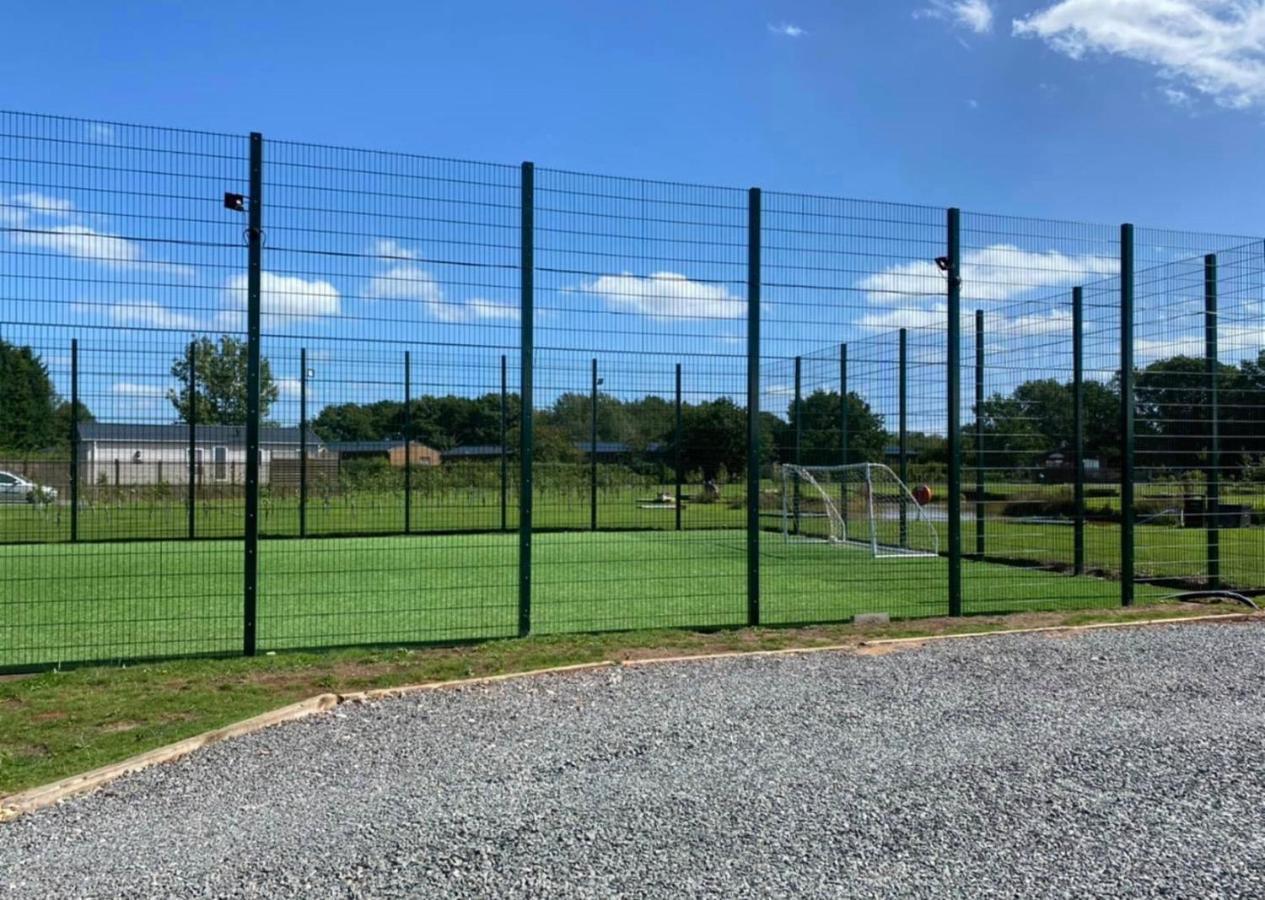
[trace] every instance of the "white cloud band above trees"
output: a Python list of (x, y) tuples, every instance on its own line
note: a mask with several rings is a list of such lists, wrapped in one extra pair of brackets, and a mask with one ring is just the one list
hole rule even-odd
[(734, 296), (724, 284), (692, 280), (680, 273), (661, 271), (645, 276), (638, 276), (627, 272), (617, 275), (604, 275), (584, 284), (581, 290), (601, 298), (609, 308), (619, 312), (634, 313), (658, 320), (697, 319), (733, 319), (745, 316), (746, 304), (744, 299)]

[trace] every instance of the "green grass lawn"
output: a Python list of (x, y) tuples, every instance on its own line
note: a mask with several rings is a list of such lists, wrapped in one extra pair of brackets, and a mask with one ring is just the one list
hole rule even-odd
[[(0, 667), (239, 651), (242, 631), (242, 544), (234, 541), (153, 541), (136, 543), (15, 545), (0, 549), (6, 584), (0, 628)], [(258, 645), (262, 650), (483, 639), (516, 635), (518, 616), (518, 559), (516, 534), (479, 534), (263, 541), (259, 560)], [(533, 631), (538, 634), (651, 628), (732, 626), (746, 623), (745, 533), (737, 529), (672, 532), (541, 533), (533, 536)], [(875, 559), (863, 550), (820, 544), (786, 544), (777, 533), (763, 536), (761, 559), (762, 624), (838, 621), (864, 611), (885, 611), (902, 618), (946, 614), (947, 562), (942, 558)], [(968, 613), (1107, 607), (1119, 602), (1117, 582), (983, 563), (966, 563), (963, 570)], [(1144, 597), (1164, 593), (1141, 588)]]

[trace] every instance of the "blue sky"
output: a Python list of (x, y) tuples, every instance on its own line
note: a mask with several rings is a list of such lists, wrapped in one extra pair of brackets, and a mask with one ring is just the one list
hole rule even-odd
[[(1106, 222), (1126, 220), (1255, 235), (1265, 190), (1259, 161), (1265, 111), (1260, 2), (1127, 0), (1114, 20), (1091, 1), (991, 0), (987, 3), (879, 2), (728, 2), (650, 3), (381, 2), (366, 6), (315, 1), (302, 4), (122, 2), (8, 5), (5, 52), (0, 59), (6, 109), (238, 132), (255, 128), (276, 137), (515, 163), (525, 158), (560, 168), (914, 202)], [(1177, 33), (1205, 22), (1209, 46), (1219, 37), (1205, 17), (1218, 15), (1233, 31), (1232, 7), (1253, 11), (1256, 40), (1228, 63), (1243, 70), (1241, 90), (1207, 82), (1197, 61), (1182, 70), (1181, 53), (1206, 58), (1199, 45), (1173, 50)], [(1016, 36), (1013, 22), (1060, 10), (1082, 28)], [(1137, 10), (1161, 6), (1189, 13), (1151, 24)], [(1060, 41), (1081, 44), (1079, 60), (1050, 45)], [(1115, 37), (1125, 20), (1143, 34), (1130, 40)], [(985, 5), (991, 14), (985, 30), (970, 6)]]
[[(917, 0), (911, 3), (379, 3), (358, 8), (342, 4), (24, 4), (5, 11), (10, 40), (0, 61), (5, 109), (206, 130), (478, 160), (668, 180), (924, 204), (1105, 223), (1093, 237), (1018, 225), (1004, 242), (981, 236), (968, 250), (976, 302), (1011, 309), (1006, 323), (1031, 355), (1061, 319), (1040, 298), (1078, 282), (1109, 277), (1111, 224), (1123, 221), (1240, 235), (1261, 234), (1261, 141), (1265, 119), (1265, 2), (1217, 0)], [(461, 234), (426, 224), (404, 232), (367, 205), (352, 237), (322, 242), (282, 215), (272, 217), (270, 268), (281, 310), (271, 356), (287, 381), (281, 418), (293, 418), (292, 351), (302, 344), (324, 358), (325, 401), (375, 398), (389, 390), (396, 348), (372, 377), (362, 351), (334, 339), (394, 340), (407, 321), (421, 342), (513, 343), (514, 275), (488, 267), (469, 277), (476, 231), (496, 233), (496, 213)], [(238, 292), (222, 270), (236, 251), (163, 249), (120, 216), (126, 206), (44, 172), (27, 173), (61, 209), (18, 211), (42, 228), (74, 230), (9, 241), (42, 251), (44, 269), (61, 275), (33, 294), (31, 256), (7, 255), (27, 297), (58, 303), (57, 322), (145, 325), (143, 336), (114, 331), (99, 352), (127, 353), (128, 363), (88, 372), (89, 393), (116, 418), (162, 419), (168, 350), (192, 331), (231, 321)], [(562, 375), (537, 379), (546, 394), (587, 385), (587, 355), (604, 352), (611, 370), (628, 369), (623, 391), (634, 396), (668, 382), (673, 361), (709, 340), (741, 353), (743, 305), (739, 259), (727, 251), (692, 265), (678, 261), (692, 236), (682, 227), (661, 238), (572, 242), (546, 262), (567, 274), (542, 275), (538, 334), (578, 348)], [(893, 249), (869, 249), (846, 266), (807, 239), (792, 252), (766, 254), (767, 272), (830, 271), (831, 277), (770, 291), (766, 347), (786, 356), (902, 324), (918, 328), (937, 317), (942, 286), (920, 244), (938, 240), (938, 213), (909, 212)], [(419, 377), (435, 387), (475, 393), (495, 386), (496, 353), (477, 363), (454, 350)], [(786, 200), (781, 215), (789, 228), (881, 210), (840, 202), (805, 211)], [(721, 361), (695, 383), (698, 394), (741, 392), (741, 371)], [(197, 234), (210, 242), (235, 235), (243, 223), (222, 213)], [(590, 220), (580, 207), (553, 216), (559, 230)], [(715, 212), (714, 230), (743, 217), (735, 207)], [(839, 296), (844, 330), (820, 309)], [(1001, 288), (1007, 270), (1027, 272), (1024, 283)], [(320, 194), (295, 190), (291, 200), (319, 206)], [(666, 241), (676, 248), (667, 261), (647, 258)], [(464, 256), (441, 253), (443, 243), (468, 242)], [(384, 313), (390, 301), (411, 305), (403, 318)], [(1182, 254), (1157, 247), (1148, 261), (1168, 261)], [(48, 355), (64, 388), (64, 354)], [(60, 347), (66, 333), (46, 330), (39, 339)], [(786, 384), (769, 381), (769, 398), (784, 398)], [(345, 263), (309, 252), (359, 254)], [(923, 417), (938, 416), (930, 385)], [(137, 239), (132, 243), (99, 243), (103, 234)], [(102, 265), (100, 252), (129, 256)]]

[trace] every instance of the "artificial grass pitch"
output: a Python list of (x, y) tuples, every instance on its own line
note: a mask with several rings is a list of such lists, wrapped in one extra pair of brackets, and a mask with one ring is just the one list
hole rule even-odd
[[(237, 541), (164, 541), (135, 543), (17, 545), (0, 548), (7, 589), (0, 619), (0, 667), (241, 652), (243, 625), (242, 544)], [(258, 647), (260, 651), (370, 644), (407, 644), (510, 637), (518, 633), (519, 572), (517, 534), (494, 534), (262, 541), (260, 547), (258, 598)], [(539, 634), (677, 627), (721, 627), (747, 624), (745, 533), (737, 529), (677, 532), (540, 533), (533, 536), (531, 631)], [(761, 625), (842, 621), (860, 612), (889, 612), (894, 618), (944, 615), (947, 611), (947, 561), (942, 558), (873, 559), (865, 549), (810, 543), (786, 544), (778, 534), (765, 533), (760, 553)], [(966, 613), (1111, 607), (1120, 603), (1118, 582), (964, 560), (962, 572)], [(1138, 585), (1140, 600), (1165, 593)]]

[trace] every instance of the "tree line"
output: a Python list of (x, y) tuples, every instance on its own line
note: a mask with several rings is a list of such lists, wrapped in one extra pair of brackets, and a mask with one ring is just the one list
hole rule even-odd
[[(411, 401), (388, 400), (325, 405), (310, 425), (324, 442), (402, 439), (408, 421), (413, 439), (441, 451), (460, 446), (501, 444), (501, 394), (493, 392), (479, 396), (423, 395)], [(1212, 386), (1203, 359), (1178, 354), (1138, 369), (1135, 379), (1136, 448), (1143, 466), (1173, 469), (1207, 466)], [(1040, 466), (1048, 453), (1070, 448), (1074, 427), (1073, 384), (1044, 377), (1023, 382), (1008, 393), (993, 393), (976, 409), (987, 468), (1020, 470)], [(0, 340), (0, 449), (30, 453), (67, 447), (70, 440), (71, 403), (56, 393), (46, 364), (32, 348)], [(246, 344), (232, 336), (200, 339), (171, 361), (170, 373), (179, 386), (166, 394), (178, 421), (233, 425), (246, 421)], [(761, 464), (790, 461), (795, 453), (797, 416), (799, 459), (810, 466), (841, 462), (841, 402), (838, 392), (816, 391), (788, 404), (784, 414), (760, 413)], [(1220, 442), (1224, 466), (1261, 467), (1265, 456), (1265, 349), (1254, 359), (1216, 367)], [(683, 404), (680, 443), (682, 465), (709, 478), (742, 472), (746, 465), (746, 410), (726, 396)], [(674, 458), (678, 448), (673, 400), (653, 395), (626, 400), (604, 392), (597, 395), (596, 432), (598, 442), (625, 444), (630, 458)], [(592, 434), (592, 396), (568, 391), (535, 413), (534, 453), (541, 462), (578, 462)], [(1084, 382), (1083, 425), (1085, 456), (1110, 469), (1120, 466), (1119, 375), (1106, 382), (1091, 380)], [(847, 394), (848, 462), (879, 461), (898, 438), (890, 424), (857, 393)], [(906, 436), (921, 465), (948, 463), (942, 435), (911, 433)], [(280, 393), (266, 358), (260, 372), (260, 417), (266, 422)], [(519, 446), (520, 396), (506, 396), (507, 445)], [(976, 419), (963, 422), (963, 449), (968, 466), (976, 449)], [(81, 401), (78, 421), (92, 421), (92, 412)]]

